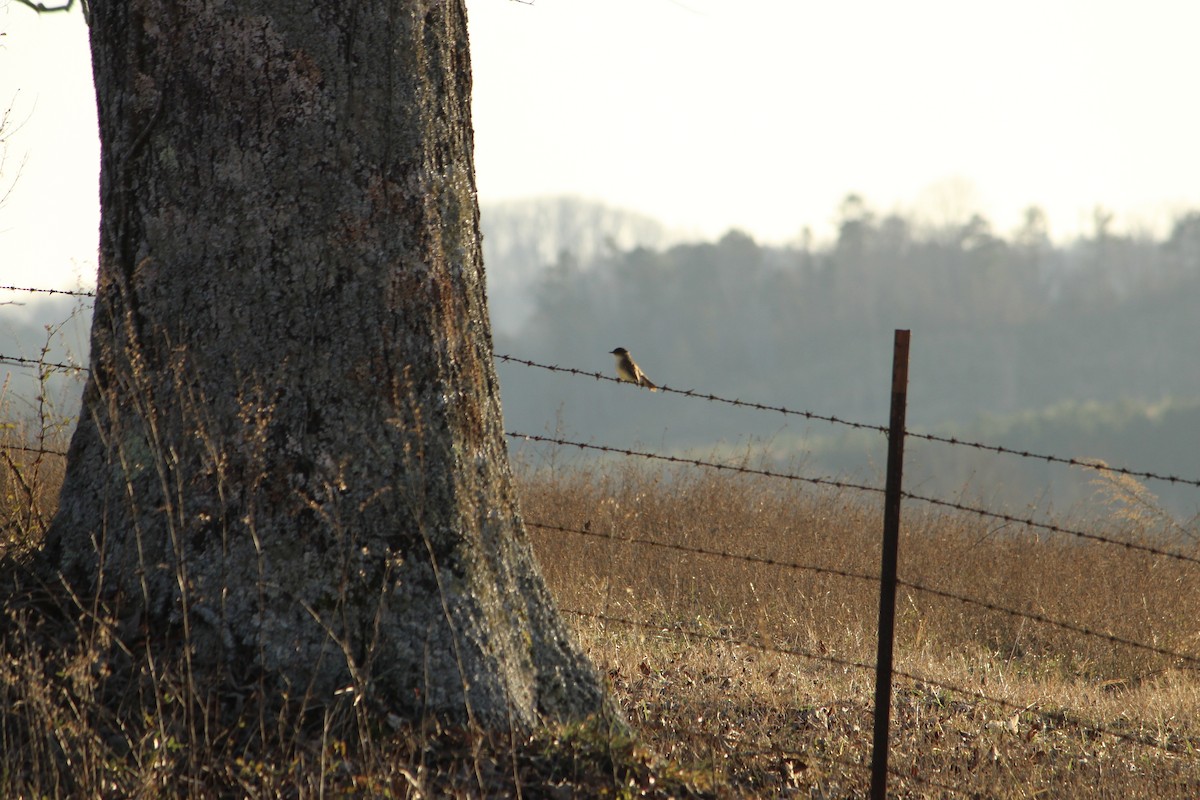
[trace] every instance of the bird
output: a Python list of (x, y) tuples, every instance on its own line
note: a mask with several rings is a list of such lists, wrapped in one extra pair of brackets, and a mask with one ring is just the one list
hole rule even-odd
[(632, 358), (627, 350), (621, 346), (609, 352), (615, 356), (617, 376), (620, 380), (634, 383), (649, 388), (651, 392), (657, 391), (658, 387), (648, 379), (645, 374)]

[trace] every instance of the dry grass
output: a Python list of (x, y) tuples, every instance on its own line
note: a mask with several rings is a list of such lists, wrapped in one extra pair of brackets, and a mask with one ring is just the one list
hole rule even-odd
[[(633, 742), (597, 725), (554, 731), (521, 742), (424, 724), (395, 724), (346, 698), (315, 714), (269, 704), (249, 685), (239, 697), (207, 690), (178, 668), (116, 642), (114, 621), (81, 598), (67, 598), (49, 587), (32, 587), (18, 565), (37, 543), (54, 506), (62, 464), (50, 457), (8, 450), (0, 469), (5, 594), (0, 670), (0, 794), (7, 796), (377, 796), (381, 797), (764, 796), (844, 797), (865, 795), (871, 746), (875, 646), (880, 509), (869, 498), (764, 479), (692, 471), (648, 472), (626, 464), (521, 469), (523, 508), (531, 534), (547, 579), (590, 655), (607, 674), (637, 736)], [(904, 508), (899, 597), (890, 787), (895, 797), (1061, 797), (1186, 798), (1200, 796), (1200, 675), (1197, 664), (919, 590), (917, 585), (1180, 653), (1200, 653), (1200, 566), (1117, 547), (1005, 528), (975, 516), (941, 514), (910, 503)], [(1108, 523), (1076, 525), (1115, 539), (1162, 544), (1163, 523), (1145, 496), (1124, 483), (1097, 499)], [(0, 445), (27, 444), (41, 432), (8, 427)]]
[[(869, 783), (874, 675), (852, 664), (874, 664), (879, 584), (849, 576), (878, 574), (881, 510), (846, 492), (812, 492), (804, 486), (694, 472), (652, 473), (620, 466), (539, 471), (525, 480), (522, 497), (527, 521), (576, 530), (532, 529), (539, 558), (563, 608), (577, 611), (576, 626), (590, 654), (609, 674), (631, 721), (656, 752), (709, 775), (710, 784), (734, 795), (863, 795)], [(1114, 643), (1122, 638), (1181, 653), (1200, 653), (1200, 566), (1054, 534), (1038, 535), (967, 515), (934, 513), (910, 503), (904, 510), (897, 620), (896, 681), (890, 764), (895, 797), (1200, 797), (1200, 664)], [(1149, 509), (1140, 517), (1124, 502), (1108, 526), (1078, 523), (1078, 527), (1116, 539), (1168, 546), (1156, 537), (1162, 520)], [(914, 584), (1104, 634), (1088, 635), (911, 588)]]
[[(0, 557), (12, 551), (27, 550), (40, 541), (57, 505), (58, 490), (63, 478), (65, 462), (62, 458), (43, 451), (65, 451), (68, 442), (65, 427), (49, 422), (50, 414), (43, 404), (43, 397), (39, 397), (40, 422), (37, 418), (15, 421), (4, 421), (6, 415), (0, 415)], [(0, 410), (7, 408), (8, 384), (0, 385)]]
[[(45, 571), (30, 568), (56, 509), (65, 463), (54, 451), (66, 451), (69, 425), (54, 413), (43, 392), (36, 413), (25, 422), (0, 425), (0, 595), (5, 599), (0, 619), (0, 797), (439, 797), (488, 798), (604, 796), (700, 797), (687, 776), (655, 758), (624, 726), (602, 718), (536, 731), (533, 735), (444, 726), (435, 719), (402, 720), (376, 700), (347, 691), (332, 699), (279, 693), (266, 675), (237, 684), (227, 675), (201, 675), (191, 671), (187, 642), (167, 639), (131, 618), (122, 618), (98, 599), (76, 596), (68, 586), (41, 582)], [(0, 420), (17, 416), (0, 393)]]

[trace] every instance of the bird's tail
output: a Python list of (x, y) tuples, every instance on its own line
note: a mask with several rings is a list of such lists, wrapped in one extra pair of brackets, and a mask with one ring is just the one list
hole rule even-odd
[(647, 378), (643, 376), (642, 381), (642, 385), (648, 388), (652, 392), (657, 392), (658, 387)]

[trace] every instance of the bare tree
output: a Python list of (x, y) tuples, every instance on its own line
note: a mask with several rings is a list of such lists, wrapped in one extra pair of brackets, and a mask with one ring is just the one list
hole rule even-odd
[(463, 0), (366, 0), (329, 4), (92, 0), (90, 26), (102, 148), (100, 260), (89, 377), (61, 500), (42, 555), (78, 591), (92, 592), (120, 613), (122, 634), (182, 653), (197, 675), (267, 676), (274, 688), (322, 701), (347, 685), (412, 718), (425, 714), (495, 726), (581, 717), (608, 705), (598, 677), (562, 624), (540, 576), (521, 520), (506, 451), (485, 298), (470, 116), (471, 76)]

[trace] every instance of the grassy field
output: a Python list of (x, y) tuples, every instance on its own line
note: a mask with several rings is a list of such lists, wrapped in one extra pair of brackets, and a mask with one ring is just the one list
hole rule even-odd
[[(846, 491), (814, 492), (761, 479), (684, 472), (652, 476), (633, 468), (545, 470), (526, 480), (523, 499), (527, 520), (582, 532), (533, 528), (541, 563), (564, 609), (578, 610), (577, 628), (592, 657), (607, 670), (638, 733), (660, 756), (708, 771), (712, 785), (734, 794), (863, 795), (868, 784), (874, 674), (858, 665), (874, 665), (879, 584), (854, 576), (878, 574), (881, 510)], [(910, 504), (903, 513), (896, 641), (896, 681), (890, 767), (896, 797), (1200, 797), (1200, 676), (1196, 664), (1116, 642), (1123, 639), (1189, 655), (1200, 652), (1200, 565), (1058, 535), (1003, 528), (981, 517), (933, 513)], [(1127, 479), (1100, 480), (1100, 498), (1110, 524), (1078, 526), (1109, 538), (1157, 546), (1162, 519), (1130, 498), (1142, 490)], [(1035, 615), (1102, 635), (1088, 635), (1036, 620)], [(1200, 556), (1194, 543), (1181, 549)]]
[[(873, 497), (751, 476), (639, 469), (636, 465), (537, 461), (518, 466), (524, 514), (547, 580), (587, 651), (608, 676), (634, 735), (613, 734), (601, 722), (519, 740), (379, 718), (349, 702), (326, 708), (317, 720), (257, 711), (253, 687), (237, 698), (240, 730), (214, 728), (195, 688), (179, 665), (153, 663), (113, 638), (113, 625), (86, 601), (30, 584), (20, 567), (53, 512), (62, 463), (57, 457), (0, 449), (5, 606), (0, 684), (0, 792), (3, 796), (532, 797), (857, 797), (867, 792), (871, 746), (881, 511)], [(902, 512), (890, 788), (894, 797), (1051, 797), (1200, 798), (1200, 663), (1123, 643), (1121, 639), (1173, 653), (1200, 654), (1200, 564), (910, 504)], [(1098, 478), (1095, 520), (1058, 521), (1112, 539), (1200, 556), (1195, 539), (1164, 540), (1165, 524), (1140, 486), (1128, 480)], [(25, 432), (11, 426), (2, 433), (9, 444), (30, 442)]]

